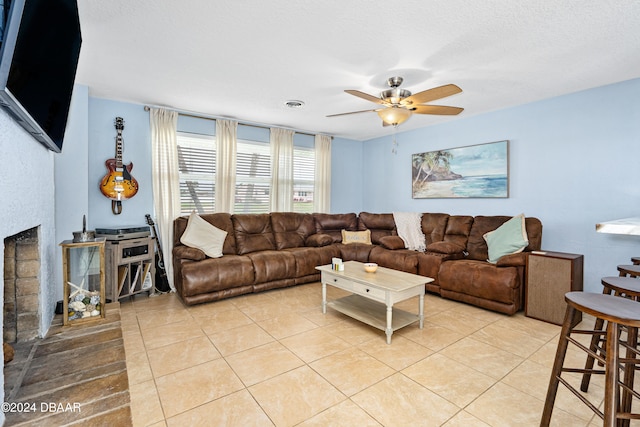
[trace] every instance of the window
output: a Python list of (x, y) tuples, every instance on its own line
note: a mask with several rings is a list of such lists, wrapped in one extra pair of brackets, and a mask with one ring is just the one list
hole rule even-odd
[(294, 146), (293, 173), (293, 211), (303, 213), (312, 213), (314, 209), (315, 166), (315, 152), (314, 148), (302, 147)]
[[(181, 215), (187, 215), (193, 210), (200, 214), (215, 212), (216, 166), (217, 149), (215, 136), (196, 133), (177, 132), (177, 142)], [(261, 133), (253, 128), (244, 129), (245, 134), (238, 138), (236, 158), (236, 182), (234, 206), (234, 213), (270, 213), (271, 165), (271, 150), (268, 140), (268, 129)], [(310, 213), (314, 212), (315, 168), (315, 152), (313, 141), (301, 140), (294, 146), (293, 161), (293, 191), (291, 195), (293, 202), (293, 212)]]
[(214, 137), (206, 135), (179, 133), (177, 135), (177, 141), (181, 211), (182, 215), (188, 214), (195, 209), (199, 214), (215, 212), (215, 192), (216, 146)]
[(234, 208), (234, 213), (268, 213), (270, 210), (270, 203), (269, 199), (270, 193), (271, 172), (270, 157), (270, 148), (269, 143), (238, 139), (237, 144), (236, 177), (236, 190)]

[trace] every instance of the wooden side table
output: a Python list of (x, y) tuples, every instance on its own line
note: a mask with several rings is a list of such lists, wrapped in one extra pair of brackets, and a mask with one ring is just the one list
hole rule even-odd
[[(583, 255), (548, 251), (534, 251), (529, 254), (527, 261), (527, 267), (525, 297), (525, 315), (534, 318), (559, 325), (563, 324), (566, 307), (564, 296), (569, 291), (583, 291)], [(573, 325), (582, 321), (580, 312)]]

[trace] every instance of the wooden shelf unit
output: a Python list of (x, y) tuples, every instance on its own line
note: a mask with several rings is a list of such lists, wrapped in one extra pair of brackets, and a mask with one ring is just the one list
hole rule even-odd
[(153, 293), (154, 289), (155, 261), (154, 240), (150, 237), (146, 237), (131, 239), (106, 241), (106, 298), (112, 301), (116, 301), (124, 297), (131, 296), (143, 292)]

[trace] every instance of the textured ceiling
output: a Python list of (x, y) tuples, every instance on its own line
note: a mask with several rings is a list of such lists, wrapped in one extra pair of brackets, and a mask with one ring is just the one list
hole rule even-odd
[[(264, 0), (79, 0), (83, 44), (76, 82), (87, 85), (92, 96), (152, 105), (159, 105), (216, 116), (364, 140), (392, 133), (392, 127), (383, 128), (375, 112), (329, 118), (325, 115), (374, 108), (374, 104), (344, 93), (344, 89), (354, 89), (375, 95), (385, 88), (387, 77), (404, 76), (403, 88), (415, 92), (450, 83), (458, 84), (464, 92), (432, 103), (463, 107), (466, 111), (455, 117), (415, 115), (398, 129), (413, 129), (612, 83), (640, 77), (640, 0), (544, 0), (526, 1), (500, 0), (324, 0), (320, 1)], [(292, 99), (305, 101), (304, 109), (285, 108), (284, 102)]]

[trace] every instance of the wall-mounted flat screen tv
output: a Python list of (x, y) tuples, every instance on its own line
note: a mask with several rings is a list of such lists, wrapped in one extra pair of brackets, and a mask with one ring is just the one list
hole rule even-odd
[(77, 4), (77, 0), (3, 0), (2, 44), (0, 52), (0, 105), (24, 128), (36, 139), (55, 152), (61, 152), (62, 148), (82, 39)]

